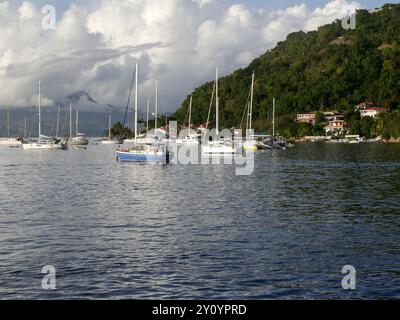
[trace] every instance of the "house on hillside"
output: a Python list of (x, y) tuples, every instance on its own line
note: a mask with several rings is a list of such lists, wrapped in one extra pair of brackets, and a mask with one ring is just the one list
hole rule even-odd
[(349, 128), (345, 121), (343, 120), (331, 120), (333, 121), (329, 121), (328, 125), (325, 127), (325, 131), (328, 136), (330, 134), (335, 135), (342, 134), (346, 132)]
[(370, 117), (375, 118), (381, 114), (387, 112), (387, 109), (378, 107), (378, 104), (373, 102), (363, 102), (361, 103), (355, 107), (355, 110), (360, 112), (362, 118), (363, 117)]
[(369, 108), (373, 108), (378, 107), (377, 103), (373, 102), (361, 102), (363, 103), (359, 103), (356, 107), (355, 105), (355, 110), (357, 111), (364, 110)]
[(325, 120), (328, 122), (339, 121), (344, 120), (344, 114), (340, 113), (336, 111), (331, 111), (329, 112), (324, 112)]
[(371, 108), (368, 108), (360, 110), (361, 117), (370, 117), (375, 118), (379, 116), (379, 115), (387, 112), (387, 109), (383, 108), (375, 107)]
[(297, 117), (296, 122), (298, 123), (302, 123), (315, 124), (316, 120), (316, 117), (317, 113), (315, 112), (311, 112), (309, 113), (297, 114)]

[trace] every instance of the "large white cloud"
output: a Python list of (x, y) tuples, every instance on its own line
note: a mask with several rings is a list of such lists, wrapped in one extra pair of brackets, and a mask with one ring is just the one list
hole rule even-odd
[(196, 86), (212, 78), (216, 64), (226, 74), (237, 68), (246, 66), (250, 61), (285, 38), (288, 33), (299, 30), (309, 31), (343, 16), (361, 7), (360, 3), (341, 0), (329, 1), (324, 7), (311, 10), (304, 4), (278, 11), (251, 8), (244, 4), (229, 5), (227, 0), (98, 0), (100, 5), (83, 7), (72, 4), (59, 19), (55, 30), (44, 30), (41, 25), (42, 11), (31, 2), (26, 1), (16, 8), (6, 1), (0, 1), (0, 106), (30, 106), (38, 78), (43, 80), (45, 100), (48, 104), (61, 100), (73, 91), (86, 90), (99, 101), (122, 106), (126, 98), (134, 61), (140, 61), (141, 102), (154, 95), (154, 78), (160, 79), (160, 102), (162, 111), (171, 111), (176, 109), (186, 94)]

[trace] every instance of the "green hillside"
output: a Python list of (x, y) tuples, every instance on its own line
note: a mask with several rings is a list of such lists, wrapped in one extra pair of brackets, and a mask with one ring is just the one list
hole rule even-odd
[[(400, 101), (400, 4), (387, 4), (378, 12), (373, 13), (366, 10), (357, 11), (357, 26), (355, 30), (344, 30), (340, 20), (322, 27), (317, 31), (305, 33), (301, 32), (290, 34), (285, 41), (281, 42), (274, 48), (252, 62), (247, 68), (238, 70), (232, 74), (220, 80), (221, 122), (224, 127), (239, 127), (241, 121), (250, 86), (252, 71), (256, 73), (254, 114), (256, 131), (266, 131), (270, 126), (272, 97), (277, 97), (277, 110), (278, 124), (286, 128), (291, 125), (296, 114), (300, 112), (321, 110), (350, 110), (358, 103), (364, 101), (374, 102), (393, 111), (399, 107)], [(198, 124), (206, 122), (214, 82), (210, 82), (196, 89), (193, 94), (193, 104), (194, 108), (193, 121)], [(180, 122), (184, 121), (188, 109), (189, 96), (173, 116)]]

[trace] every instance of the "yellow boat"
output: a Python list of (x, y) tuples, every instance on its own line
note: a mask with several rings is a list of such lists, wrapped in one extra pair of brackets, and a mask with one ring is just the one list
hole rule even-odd
[(253, 140), (249, 140), (245, 141), (243, 145), (243, 149), (246, 151), (257, 151), (258, 149), (258, 145), (257, 141)]

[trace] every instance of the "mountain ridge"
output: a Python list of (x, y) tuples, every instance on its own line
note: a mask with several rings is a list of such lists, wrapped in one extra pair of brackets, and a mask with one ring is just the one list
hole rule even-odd
[(82, 91), (77, 91), (65, 97), (64, 101), (56, 104), (64, 105), (68, 105), (72, 103), (76, 109), (77, 107), (80, 111), (97, 112), (110, 112), (108, 113), (116, 112), (119, 108), (110, 104), (102, 104), (98, 102), (91, 95), (85, 91), (81, 90)]

